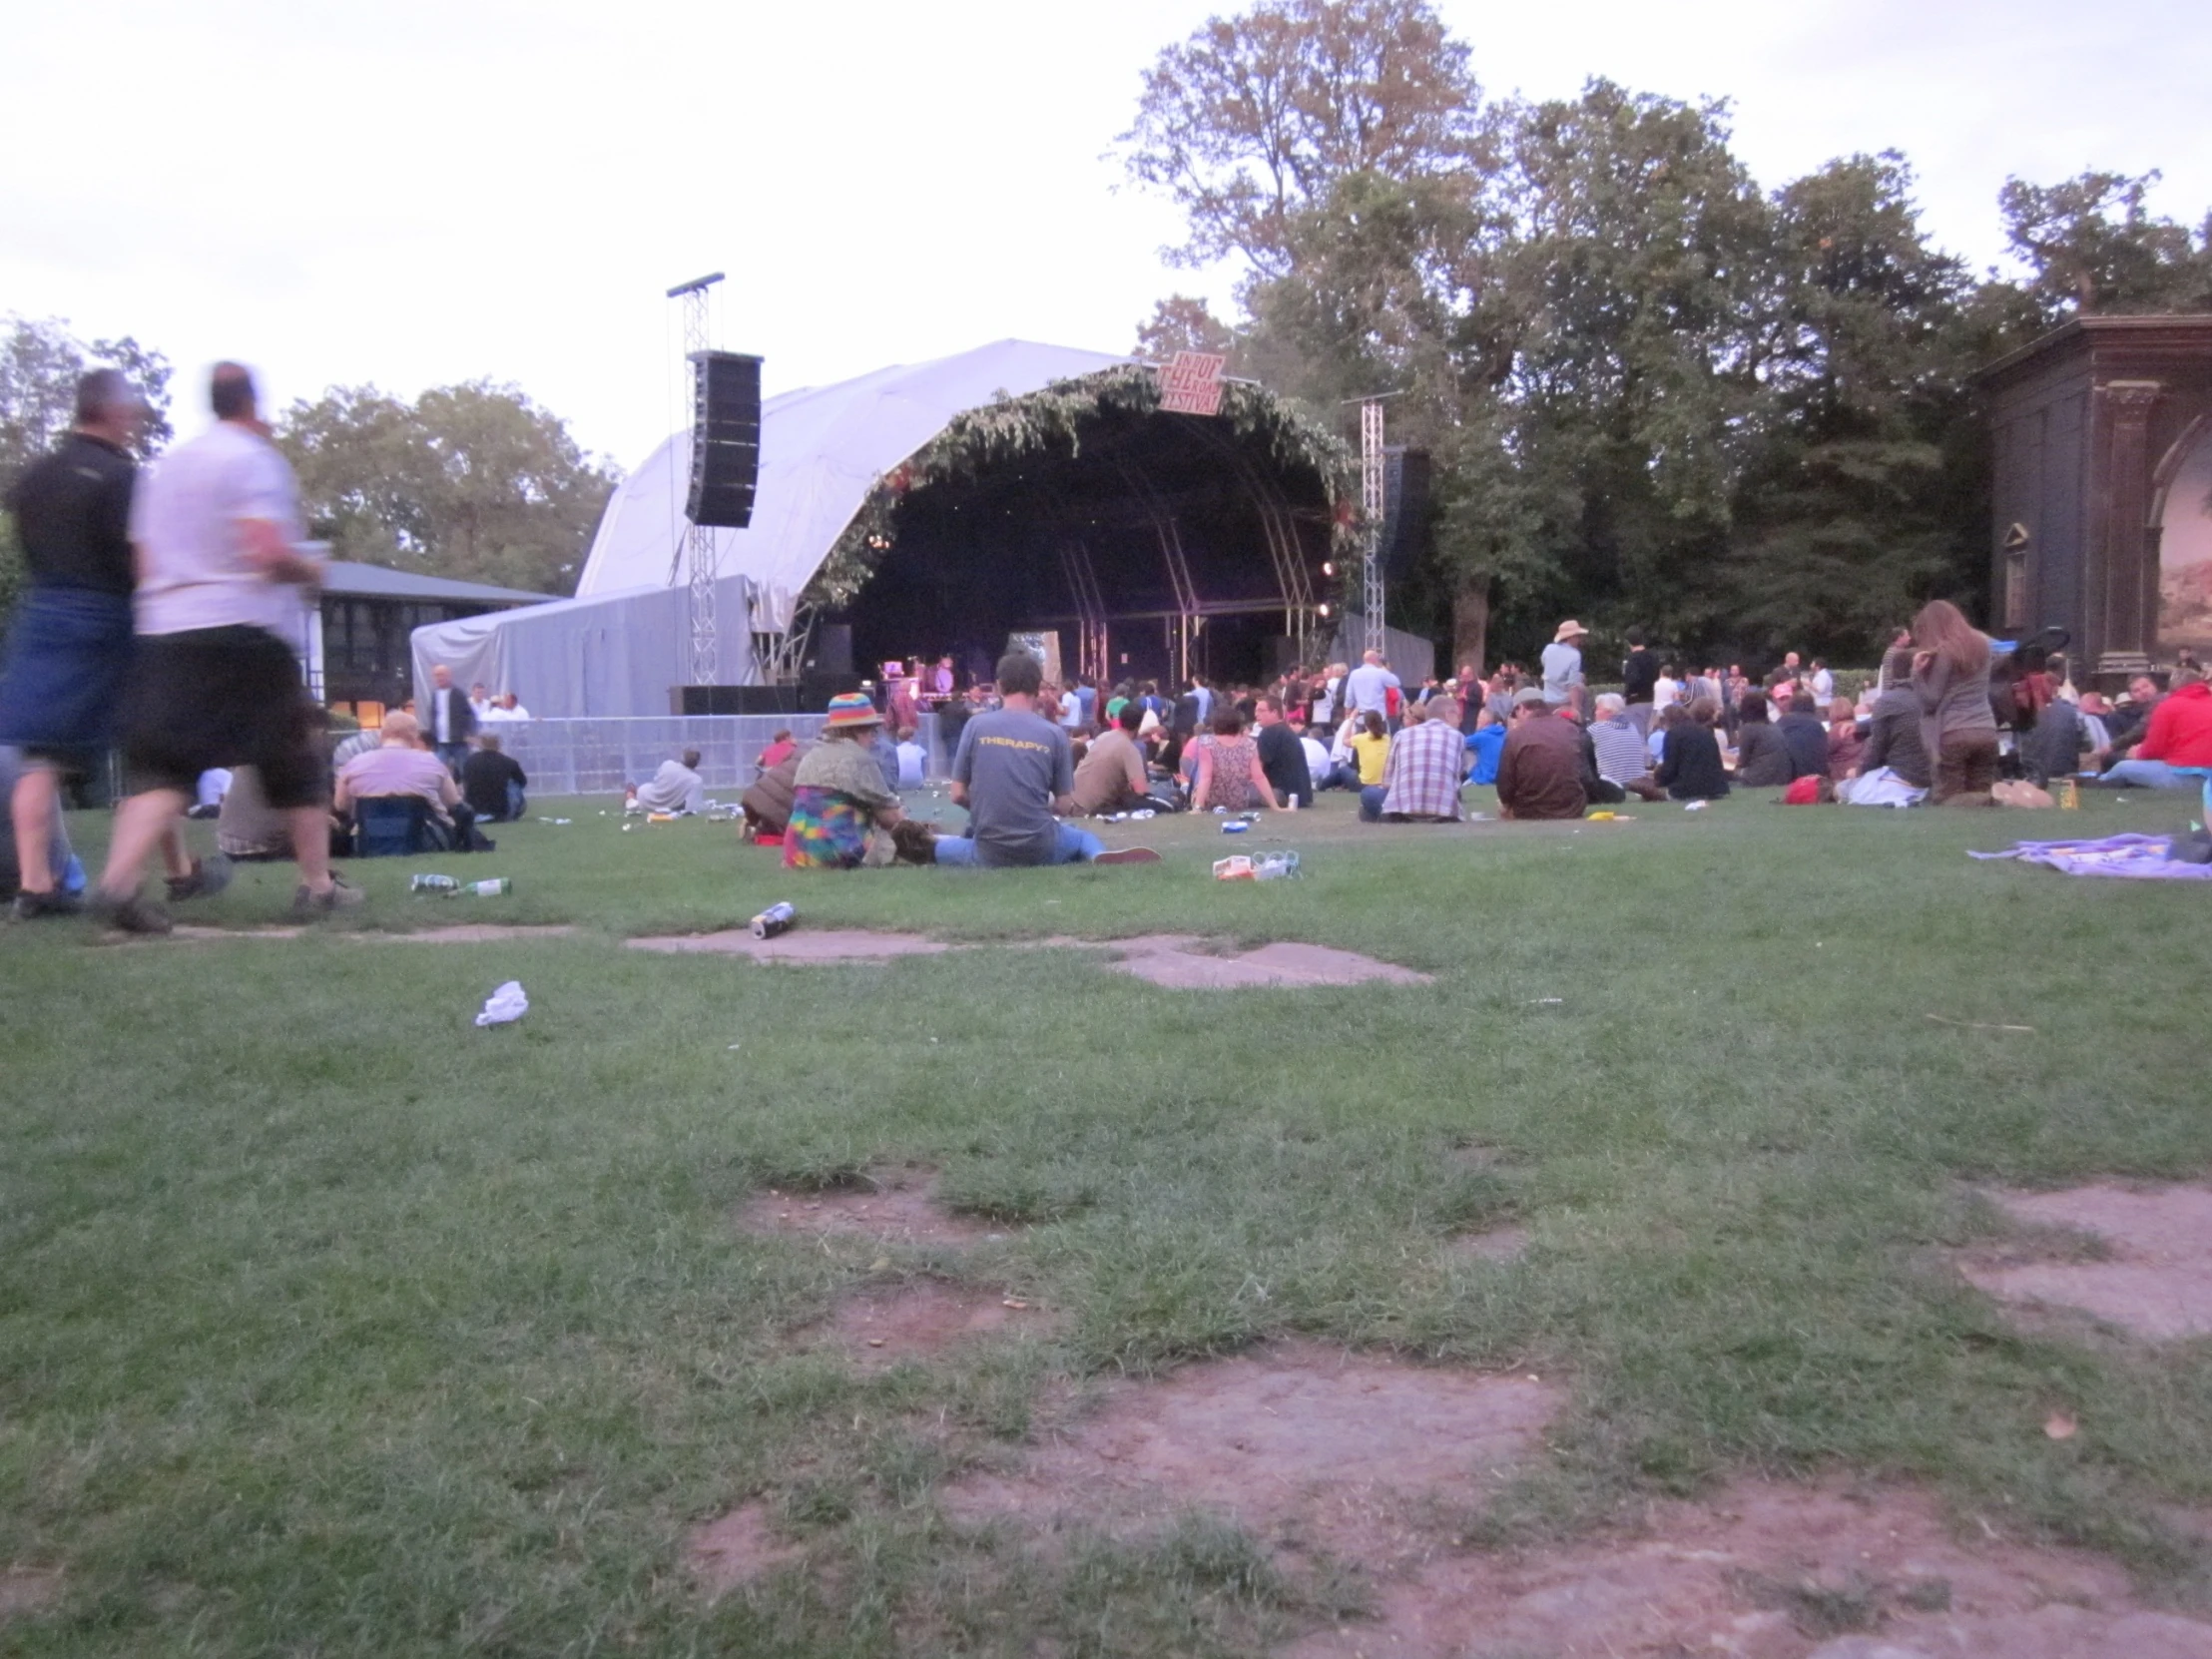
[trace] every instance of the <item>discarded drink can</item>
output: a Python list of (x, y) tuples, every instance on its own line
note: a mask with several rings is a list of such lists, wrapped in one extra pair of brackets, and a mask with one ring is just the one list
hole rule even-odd
[(751, 931), (757, 939), (767, 940), (787, 932), (795, 926), (797, 917), (796, 907), (788, 901), (774, 904), (751, 919)]
[(2063, 810), (2078, 810), (2080, 803), (2078, 779), (2066, 778), (2062, 785), (2058, 805)]
[(423, 893), (454, 894), (459, 890), (460, 882), (455, 878), (447, 875), (432, 873), (415, 873), (410, 878), (409, 893)]
[(1242, 820), (1233, 820), (1221, 826), (1221, 832), (1225, 834), (1246, 833), (1251, 828), (1250, 824)]

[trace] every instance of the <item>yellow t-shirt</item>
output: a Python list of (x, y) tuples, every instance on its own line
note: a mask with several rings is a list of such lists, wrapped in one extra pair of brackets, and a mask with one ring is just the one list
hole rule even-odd
[(1357, 758), (1360, 782), (1363, 787), (1379, 786), (1383, 783), (1385, 766), (1390, 744), (1389, 737), (1361, 732), (1349, 740)]

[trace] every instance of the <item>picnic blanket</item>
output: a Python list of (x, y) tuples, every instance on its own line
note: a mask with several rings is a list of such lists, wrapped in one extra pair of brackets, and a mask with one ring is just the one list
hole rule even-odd
[(1969, 851), (1968, 856), (1978, 859), (2013, 859), (2045, 865), (2073, 875), (2163, 879), (2212, 880), (2212, 864), (2184, 862), (2171, 856), (2173, 837), (2138, 833), (2120, 833), (2098, 839), (2019, 841), (2010, 850), (1989, 852)]

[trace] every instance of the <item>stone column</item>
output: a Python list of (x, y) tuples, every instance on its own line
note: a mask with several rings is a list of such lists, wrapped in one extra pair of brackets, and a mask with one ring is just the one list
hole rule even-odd
[(2150, 498), (2149, 418), (2163, 388), (2156, 380), (2112, 380), (2099, 388), (2107, 434), (2098, 527), (2102, 550), (2100, 585), (2104, 599), (2103, 631), (2096, 671), (2099, 677), (2121, 677), (2148, 671), (2156, 627), (2155, 571), (2151, 562), (2148, 517)]

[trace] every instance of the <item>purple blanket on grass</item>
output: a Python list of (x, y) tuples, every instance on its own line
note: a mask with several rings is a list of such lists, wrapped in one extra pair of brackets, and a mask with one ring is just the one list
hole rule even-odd
[(2212, 880), (2212, 865), (2176, 861), (2168, 855), (2173, 837), (2136, 833), (2120, 833), (2098, 839), (2023, 841), (2006, 851), (1967, 853), (1975, 859), (2013, 859), (2042, 864), (2072, 875), (2194, 880)]

